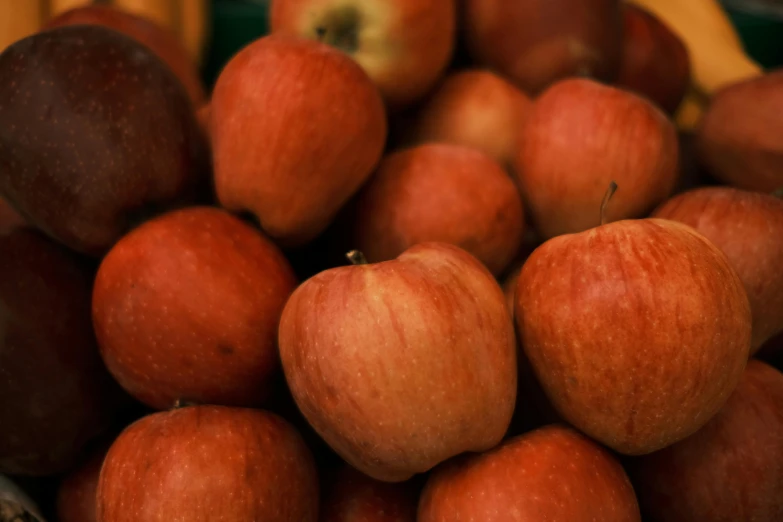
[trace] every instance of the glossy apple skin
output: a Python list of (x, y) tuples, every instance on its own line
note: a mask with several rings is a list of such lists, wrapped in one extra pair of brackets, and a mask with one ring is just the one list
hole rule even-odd
[(395, 258), (416, 243), (436, 241), (457, 245), (472, 254), (485, 264), (493, 274), (499, 275), (514, 257), (522, 241), (524, 229), (524, 214), (519, 193), (515, 184), (498, 163), (476, 149), (450, 144), (432, 143), (406, 149), (390, 154), (383, 159), (377, 171), (358, 196), (355, 229), (356, 248), (362, 251), (370, 262), (388, 261)]
[(248, 211), (254, 214), (267, 234), (286, 246), (299, 246), (311, 240), (325, 229), (345, 202), (354, 194), (370, 175), (381, 157), (386, 139), (387, 127), (383, 103), (377, 89), (358, 65), (342, 53), (324, 44), (278, 35), (270, 35), (251, 43), (232, 58), (219, 76), (212, 95), (210, 127), (213, 147), (216, 189), (220, 204), (233, 211)]
[(475, 148), (484, 152), (506, 168), (511, 168), (516, 150), (519, 131), (526, 115), (532, 104), (531, 98), (498, 74), (482, 69), (469, 69), (450, 73), (417, 111), (408, 129), (406, 143), (419, 144), (431, 142), (451, 143)]
[(669, 114), (674, 114), (682, 101), (689, 87), (691, 75), (690, 57), (687, 48), (681, 39), (659, 18), (649, 11), (635, 4), (625, 3), (622, 8), (624, 23), (624, 42), (619, 75), (616, 81), (616, 85), (641, 94), (657, 104), (660, 108)]
[(43, 26), (44, 30), (68, 25), (91, 24), (104, 26), (122, 33), (140, 42), (152, 51), (167, 64), (183, 84), (194, 107), (200, 107), (206, 100), (205, 90), (195, 65), (183, 46), (173, 33), (149, 19), (108, 5), (88, 5), (68, 10), (54, 17)]
[(57, 490), (56, 503), (57, 518), (58, 522), (97, 522), (97, 516), (96, 497), (101, 467), (110, 444), (104, 442), (90, 452), (87, 458), (82, 461), (78, 466), (69, 471), (62, 480)]
[(748, 364), (742, 379), (733, 395), (722, 409), (707, 425), (690, 437), (672, 446), (629, 463), (629, 469), (643, 509), (650, 522), (682, 522), (700, 520), (715, 522), (734, 522), (742, 520), (768, 522), (783, 520), (783, 374), (763, 362), (753, 359)]
[(620, 463), (608, 451), (578, 432), (564, 425), (549, 425), (519, 436), (508, 439), (499, 446), (483, 454), (460, 457), (444, 464), (431, 475), (422, 494), (418, 511), (418, 522), (443, 522), (457, 520), (480, 520), (484, 522), (515, 520), (579, 521), (598, 520), (605, 522), (640, 522), (639, 510), (632, 486)]
[(143, 520), (260, 520), (274, 522), (316, 522), (318, 515), (319, 491), (318, 478), (312, 455), (296, 430), (278, 416), (262, 410), (216, 406), (193, 406), (146, 416), (132, 424), (122, 432), (109, 449), (100, 474), (97, 496), (98, 522), (127, 522)]
[(477, 64), (493, 69), (509, 79), (525, 92), (536, 95), (553, 83), (566, 77), (585, 76), (604, 81), (613, 81), (617, 75), (622, 44), (622, 19), (619, 0), (535, 0), (519, 1), (497, 0), (462, 0), (464, 37), (468, 51)]
[(32, 228), (19, 228), (6, 234), (0, 234), (0, 396), (2, 400), (0, 413), (0, 473), (23, 475), (49, 475), (61, 472), (74, 464), (88, 443), (103, 432), (113, 420), (114, 412), (122, 403), (122, 395), (101, 361), (90, 321), (90, 293), (93, 273), (83, 261)]
[(147, 405), (160, 410), (171, 408), (177, 400), (233, 406), (258, 406), (267, 398), (273, 380), (279, 369), (276, 340), (278, 322), (285, 302), (298, 283), (291, 267), (276, 245), (251, 226), (223, 210), (209, 207), (194, 207), (165, 214), (147, 222), (121, 239), (102, 261), (96, 277), (92, 308), (93, 320), (102, 356), (112, 374), (128, 392)]
[(769, 72), (762, 76), (727, 86), (713, 96), (697, 130), (697, 150), (702, 161), (714, 176), (726, 183), (738, 188), (770, 193), (783, 187), (783, 119), (779, 118), (783, 111), (783, 69)]
[(331, 479), (331, 483), (324, 491), (319, 522), (416, 522), (416, 513), (418, 497), (418, 490), (412, 482), (392, 483), (375, 480), (345, 464), (336, 470)]
[(77, 25), (54, 28), (18, 41), (0, 54), (0, 192), (29, 223), (76, 251), (101, 257), (127, 230), (152, 215), (205, 197), (208, 169), (208, 154), (185, 89), (165, 64), (145, 46), (116, 31), (96, 25)]
[(726, 254), (743, 283), (750, 302), (753, 318), (753, 338), (751, 355), (755, 353), (766, 341), (783, 330), (783, 230), (783, 200), (768, 194), (741, 190), (729, 187), (707, 187), (692, 190), (676, 196), (661, 205), (654, 213), (656, 217), (678, 221), (693, 227), (717, 246)]
[(516, 353), (513, 327), (500, 286), (481, 263), (461, 248), (441, 243), (419, 243), (392, 261), (327, 270), (300, 285), (286, 304), (280, 323), (279, 342), (283, 369), (294, 399), (309, 422), (327, 443), (353, 467), (375, 479), (393, 482), (403, 481), (463, 451), (482, 451), (497, 444), (507, 429), (514, 407), (516, 391)]
[(553, 85), (537, 99), (521, 131), (515, 166), (515, 172), (526, 206), (541, 236), (546, 240), (559, 235), (584, 231), (600, 224), (602, 198), (613, 180), (619, 187), (606, 211), (607, 222), (643, 217), (672, 193), (678, 177), (679, 146), (676, 131), (672, 122), (652, 103), (629, 92), (584, 79), (568, 79)]
[(581, 233), (554, 238), (537, 249), (522, 268), (516, 292), (515, 318), (520, 342), (549, 400), (567, 422), (619, 453), (633, 455), (653, 452), (689, 436), (705, 424), (725, 403), (739, 381), (748, 357), (751, 338), (751, 312), (742, 283), (726, 256), (708, 240), (688, 226), (668, 220), (646, 219), (616, 222)]
[[(359, 64), (378, 87), (390, 110), (397, 111), (417, 101), (430, 91), (445, 71), (452, 55), (456, 38), (456, 12), (454, 0), (275, 0), (271, 3), (270, 24), (273, 33), (292, 35), (309, 39), (319, 39), (317, 28), (325, 28), (328, 34), (322, 39), (346, 53)], [(339, 18), (358, 16), (355, 44), (335, 38), (333, 30)]]

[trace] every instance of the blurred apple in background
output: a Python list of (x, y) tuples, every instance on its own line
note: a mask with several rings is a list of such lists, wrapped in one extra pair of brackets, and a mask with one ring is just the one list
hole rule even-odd
[(423, 97), (435, 84), (444, 72), (452, 56), (456, 38), (455, 0), (272, 0), (270, 16), (272, 32), (321, 41), (344, 52), (360, 65), (378, 87), (391, 110), (401, 109)]
[(602, 198), (611, 182), (616, 182), (619, 188), (605, 214), (607, 222), (642, 217), (670, 195), (676, 185), (678, 174), (678, 142), (676, 130), (671, 120), (649, 101), (629, 92), (585, 79), (568, 79), (553, 85), (536, 100), (522, 128), (514, 170), (528, 211), (542, 237), (546, 239), (562, 234), (584, 231), (600, 224)]
[(783, 330), (783, 200), (771, 195), (725, 187), (709, 187), (692, 190), (674, 197), (663, 204), (653, 213), (657, 217), (678, 221), (693, 227), (720, 248), (727, 256), (743, 283), (750, 302), (753, 318), (753, 338), (751, 354), (755, 353), (769, 339)]
[(424, 489), (418, 510), (418, 522), (443, 522), (459, 520), (479, 520), (483, 522), (504, 522), (512, 519), (519, 520), (631, 522), (640, 522), (639, 509), (632, 485), (619, 462), (603, 447), (565, 425), (550, 425), (505, 441), (499, 446), (483, 454), (459, 457), (444, 464), (433, 472)]
[(417, 243), (436, 241), (457, 245), (477, 257), (496, 275), (502, 273), (519, 249), (524, 232), (524, 215), (518, 190), (511, 179), (498, 163), (478, 150), (456, 145), (434, 143), (422, 145), (393, 153), (384, 158), (378, 170), (358, 195), (354, 231), (356, 248), (362, 251), (370, 262), (388, 261), (395, 258)]
[(216, 190), (221, 204), (232, 211), (248, 211), (258, 219), (263, 230), (275, 240), (287, 247), (299, 246), (312, 240), (326, 229), (339, 210), (372, 173), (384, 149), (387, 131), (385, 112), (379, 92), (359, 66), (344, 54), (324, 44), (280, 35), (270, 35), (255, 41), (236, 54), (224, 68), (216, 83), (210, 105), (210, 128), (213, 148)]
[(691, 75), (691, 68), (689, 52), (683, 41), (664, 22), (651, 12), (634, 4), (626, 3), (622, 6), (624, 21), (623, 53), (616, 85), (643, 95), (655, 103), (669, 114), (674, 114), (682, 101), (690, 85)]
[(615, 81), (620, 63), (622, 44), (622, 18), (619, 0), (462, 0), (464, 37), (470, 54), (477, 64), (498, 71), (527, 93), (538, 94), (551, 84), (566, 77), (577, 76), (590, 77), (603, 81)]
[(773, 522), (783, 520), (783, 374), (762, 362), (751, 359), (736, 390), (724, 407), (707, 425), (690, 437), (661, 451), (629, 461), (628, 466), (645, 515), (650, 522), (689, 522), (693, 521), (730, 522), (744, 521)]

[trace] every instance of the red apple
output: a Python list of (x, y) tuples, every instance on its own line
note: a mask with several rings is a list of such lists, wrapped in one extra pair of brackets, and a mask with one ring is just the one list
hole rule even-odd
[(690, 85), (691, 75), (690, 55), (687, 48), (681, 38), (653, 13), (635, 4), (626, 3), (622, 6), (624, 21), (624, 41), (621, 64), (616, 84), (645, 96), (654, 102), (669, 114), (674, 114), (682, 101)]
[(500, 274), (514, 257), (521, 244), (524, 228), (524, 216), (519, 193), (514, 183), (500, 165), (478, 150), (451, 144), (425, 144), (390, 154), (382, 161), (378, 170), (358, 196), (355, 223), (355, 239), (357, 248), (362, 251), (370, 262), (392, 260), (416, 243), (436, 241), (457, 245), (475, 256), (486, 265), (493, 274)]
[(456, 17), (454, 0), (272, 0), (270, 20), (272, 33), (287, 34), (320, 41), (335, 47), (354, 59), (367, 73), (380, 90), (389, 107), (398, 109), (417, 101), (431, 89), (444, 72), (452, 55), (456, 37)]
[(551, 425), (505, 441), (499, 446), (483, 454), (467, 456), (450, 461), (435, 471), (426, 484), (418, 509), (418, 522), (444, 522), (457, 520), (491, 522), (505, 522), (510, 520), (632, 522), (640, 521), (639, 507), (631, 484), (620, 463), (605, 449), (574, 430), (563, 425)]
[(98, 522), (136, 522), (140, 520), (218, 520), (235, 521), (246, 520), (284, 522), (316, 522), (318, 515), (319, 492), (318, 478), (312, 455), (296, 430), (278, 416), (261, 410), (215, 406), (194, 406), (146, 416), (132, 424), (122, 432), (109, 449), (100, 474), (97, 496)]
[(502, 77), (488, 70), (470, 69), (452, 73), (444, 80), (416, 113), (405, 131), (407, 144), (418, 144), (432, 142), (441, 142), (473, 147), (486, 153), (506, 168), (511, 168), (516, 150), (519, 131), (532, 102), (528, 96)]
[(416, 522), (416, 512), (418, 497), (418, 492), (411, 482), (391, 483), (375, 480), (349, 466), (345, 465), (338, 469), (331, 479), (331, 483), (324, 492), (321, 509), (320, 522)]
[(661, 205), (653, 214), (657, 217), (678, 221), (693, 227), (715, 244), (726, 254), (742, 281), (750, 301), (753, 318), (753, 338), (751, 354), (755, 353), (768, 339), (783, 331), (783, 237), (783, 200), (770, 195), (725, 187), (706, 187), (689, 191), (676, 196)]
[(91, 451), (87, 458), (82, 461), (77, 467), (69, 471), (58, 487), (56, 499), (57, 522), (97, 522), (96, 499), (100, 470), (109, 447), (109, 443), (104, 443)]
[(713, 96), (697, 130), (697, 145), (700, 157), (712, 174), (724, 182), (739, 188), (764, 192), (772, 192), (783, 188), (783, 117), (783, 69), (769, 72), (765, 75), (726, 86)]
[(24, 475), (49, 475), (61, 472), (74, 464), (89, 441), (103, 432), (112, 420), (121, 395), (103, 365), (96, 345), (90, 318), (90, 291), (93, 274), (83, 261), (31, 228), (19, 228), (9, 233), (0, 235), (0, 385), (0, 473)]
[[(509, 424), (514, 407), (516, 391), (516, 357), (514, 331), (501, 288), (489, 272), (477, 259), (458, 247), (441, 243), (421, 243), (409, 249), (394, 260), (375, 264), (361, 264), (327, 270), (304, 282), (293, 294), (284, 308), (279, 331), (280, 354), (285, 375), (293, 396), (305, 417), (324, 440), (353, 467), (377, 480), (393, 482), (405, 480), (461, 452), (487, 450), (500, 442)], [(354, 252), (350, 256), (358, 262), (361, 256)]]
[(599, 224), (601, 201), (608, 185), (614, 180), (619, 188), (605, 216), (608, 221), (642, 217), (671, 194), (676, 184), (678, 172), (678, 140), (674, 124), (652, 103), (632, 93), (585, 79), (570, 79), (557, 82), (537, 99), (521, 131), (515, 170), (524, 199), (540, 234), (546, 239), (562, 234), (584, 231)]
[(92, 306), (95, 329), (103, 358), (112, 374), (125, 389), (145, 404), (157, 409), (168, 409), (178, 401), (243, 406), (257, 406), (266, 399), (279, 366), (276, 345), (277, 324), (285, 302), (296, 285), (296, 279), (286, 259), (272, 242), (240, 219), (220, 209), (205, 207), (194, 207), (165, 214), (145, 223), (121, 239), (102, 261), (96, 278)]
[(762, 362), (751, 359), (738, 387), (725, 406), (707, 425), (690, 437), (674, 445), (631, 462), (629, 468), (642, 507), (649, 522), (689, 522), (693, 521), (732, 522), (744, 521), (773, 522), (783, 520), (783, 374)]
[(383, 104), (378, 91), (361, 68), (345, 55), (324, 44), (272, 34), (251, 43), (232, 58), (219, 76), (212, 95), (210, 128), (213, 147), (216, 189), (221, 204), (232, 211), (249, 211), (255, 215), (264, 230), (275, 239), (290, 246), (298, 246), (314, 238), (325, 229), (341, 207), (369, 177), (383, 152), (387, 130)]
[(473, 59), (480, 65), (496, 70), (513, 81), (518, 87), (531, 94), (539, 93), (551, 84), (566, 77), (585, 76), (605, 81), (614, 80), (618, 71), (622, 41), (622, 20), (619, 0), (463, 0), (463, 26), (466, 45)]
[(515, 310), (517, 330), (523, 348), (550, 402), (565, 420), (594, 439), (623, 454), (636, 455), (653, 452), (697, 432), (722, 407), (738, 383), (748, 357), (751, 338), (751, 308), (741, 281), (725, 255), (702, 235), (686, 225), (660, 218), (614, 222), (585, 232), (553, 238), (537, 249), (524, 265), (518, 281)]
[(196, 67), (187, 51), (174, 33), (147, 18), (107, 5), (87, 5), (65, 11), (51, 19), (43, 26), (43, 30), (70, 25), (101, 25), (122, 33), (136, 40), (147, 47), (166, 63), (182, 83), (195, 107), (201, 106), (206, 100), (205, 90)]

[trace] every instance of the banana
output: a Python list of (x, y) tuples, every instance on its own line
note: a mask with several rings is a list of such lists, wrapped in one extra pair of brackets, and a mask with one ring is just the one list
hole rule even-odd
[(0, 52), (13, 43), (38, 31), (41, 25), (44, 21), (45, 13), (45, 7), (44, 0), (0, 0)]
[(201, 64), (206, 43), (207, 36), (207, 29), (210, 17), (210, 4), (209, 0), (180, 0), (180, 38), (196, 64)]
[(92, 4), (93, 0), (49, 0), (49, 6), (48, 17), (52, 18), (63, 12), (76, 8)]

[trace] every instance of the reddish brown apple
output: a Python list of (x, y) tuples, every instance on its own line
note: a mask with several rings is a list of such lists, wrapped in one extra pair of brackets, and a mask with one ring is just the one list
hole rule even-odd
[(457, 245), (475, 256), (497, 275), (505, 269), (520, 247), (524, 230), (524, 215), (520, 196), (516, 186), (500, 165), (478, 150), (451, 144), (426, 144), (392, 153), (383, 159), (378, 170), (358, 195), (354, 234), (357, 248), (362, 251), (371, 263), (394, 259), (414, 244), (430, 241), (436, 241)]
[(485, 453), (457, 458), (436, 469), (426, 484), (418, 509), (418, 522), (443, 522), (459, 520), (479, 520), (483, 522), (504, 522), (509, 520), (574, 521), (599, 520), (603, 522), (637, 522), (641, 521), (638, 504), (631, 484), (621, 465), (608, 451), (576, 431), (563, 425), (551, 425), (505, 441), (499, 446)]
[(147, 47), (166, 63), (182, 83), (195, 107), (200, 107), (206, 100), (205, 90), (196, 67), (188, 53), (175, 34), (151, 20), (133, 13), (107, 5), (97, 5), (93, 4), (68, 10), (52, 18), (43, 26), (43, 30), (70, 25), (101, 25), (122, 33), (138, 41)]
[(355, 60), (376, 84), (390, 108), (399, 109), (417, 101), (431, 89), (444, 72), (452, 55), (456, 37), (455, 0), (274, 0), (271, 5), (270, 22), (273, 33), (286, 34), (320, 41), (335, 47)]
[(738, 387), (725, 406), (707, 425), (690, 437), (658, 452), (630, 461), (629, 469), (645, 515), (650, 522), (689, 522), (693, 521), (730, 522), (744, 521), (773, 522), (783, 520), (783, 374), (762, 362), (751, 359)]
[(753, 319), (753, 338), (751, 354), (755, 353), (767, 340), (783, 330), (783, 226), (783, 200), (771, 195), (725, 187), (706, 187), (689, 191), (673, 197), (658, 208), (653, 215), (657, 217), (678, 221), (693, 227), (717, 246), (726, 254), (742, 281), (749, 298)]
[(168, 409), (178, 401), (239, 406), (257, 406), (266, 399), (279, 369), (276, 341), (278, 321), (286, 300), (296, 285), (296, 279), (286, 259), (274, 244), (251, 226), (223, 210), (207, 207), (194, 207), (168, 213), (145, 223), (121, 239), (102, 261), (95, 282), (92, 307), (94, 324), (102, 356), (112, 374), (127, 391), (145, 404), (157, 409)]
[(566, 77), (577, 76), (591, 77), (604, 81), (613, 81), (617, 75), (622, 45), (622, 20), (619, 0), (530, 0), (520, 1), (498, 0), (463, 0), (463, 26), (466, 45), (475, 62), (498, 71), (527, 93), (537, 94), (553, 83)]
[(739, 82), (725, 87), (713, 96), (697, 130), (697, 146), (700, 157), (712, 174), (724, 182), (742, 189), (770, 192), (783, 188), (783, 120), (780, 116), (783, 112), (783, 70), (776, 70), (756, 78)]
[(19, 228), (7, 234), (0, 234), (0, 377), (0, 395), (2, 402), (0, 415), (0, 473), (23, 475), (50, 475), (61, 472), (74, 464), (87, 444), (106, 429), (120, 403), (120, 392), (104, 367), (96, 345), (90, 318), (90, 291), (93, 273), (80, 259), (31, 228)]
[(210, 128), (213, 147), (216, 191), (221, 204), (232, 211), (251, 211), (269, 235), (286, 246), (298, 246), (314, 238), (326, 228), (342, 206), (359, 188), (371, 174), (383, 152), (387, 130), (383, 103), (377, 89), (360, 67), (344, 54), (324, 44), (272, 34), (251, 43), (232, 58), (219, 76), (212, 95)]
[(689, 52), (682, 40), (657, 16), (644, 8), (632, 3), (624, 3), (622, 7), (624, 20), (624, 42), (620, 67), (616, 85), (641, 94), (654, 102), (669, 114), (674, 114), (682, 101), (689, 87), (691, 78), (691, 66)]
[(91, 451), (87, 458), (82, 461), (77, 467), (69, 471), (58, 487), (56, 499), (56, 507), (58, 522), (97, 522), (96, 497), (100, 471), (103, 462), (110, 445), (106, 442)]
[(132, 424), (122, 432), (109, 449), (100, 474), (97, 496), (98, 522), (136, 522), (140, 520), (250, 520), (282, 522), (316, 522), (318, 515), (319, 493), (318, 478), (312, 455), (296, 430), (278, 416), (261, 410), (215, 406), (194, 406), (146, 416)]
[(555, 84), (537, 99), (522, 129), (515, 166), (515, 173), (527, 207), (541, 236), (546, 239), (562, 234), (580, 232), (599, 225), (601, 201), (607, 187), (613, 180), (620, 186), (605, 216), (608, 222), (644, 216), (671, 194), (678, 178), (679, 146), (674, 124), (652, 103), (632, 93), (585, 79), (568, 79)]
[(470, 69), (452, 73), (444, 80), (416, 113), (405, 131), (407, 144), (418, 144), (430, 142), (441, 142), (472, 147), (483, 151), (506, 168), (510, 168), (516, 151), (519, 131), (532, 102), (528, 96), (502, 77), (488, 70)]
[(304, 282), (293, 294), (284, 308), (279, 331), (280, 354), (287, 382), (302, 413), (323, 439), (353, 467), (377, 480), (399, 482), (462, 452), (487, 450), (500, 442), (509, 424), (515, 403), (517, 375), (514, 331), (501, 288), (489, 272), (477, 259), (456, 246), (440, 243), (421, 243), (409, 249), (394, 260), (375, 264), (361, 264), (361, 255), (355, 251), (348, 255), (359, 264), (327, 270)]
[(335, 472), (330, 484), (324, 492), (321, 509), (320, 522), (416, 522), (416, 512), (418, 497), (418, 491), (411, 482), (395, 483), (384, 482), (373, 479), (349, 466), (344, 465)]
[(751, 339), (751, 309), (742, 283), (726, 256), (706, 238), (687, 225), (659, 218), (615, 222), (580, 233), (553, 238), (537, 249), (524, 265), (517, 284), (515, 313), (517, 330), (522, 346), (547, 397), (564, 420), (619, 453), (636, 455), (653, 452), (687, 437), (708, 422), (725, 403), (739, 381), (748, 357)]

